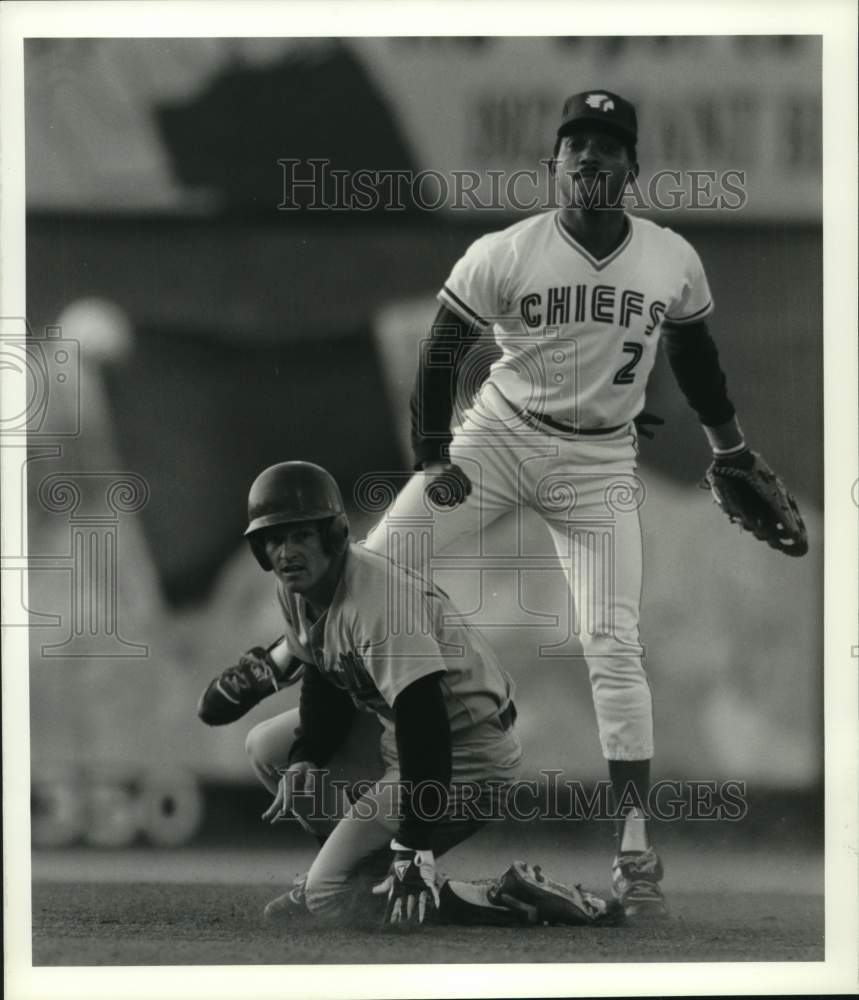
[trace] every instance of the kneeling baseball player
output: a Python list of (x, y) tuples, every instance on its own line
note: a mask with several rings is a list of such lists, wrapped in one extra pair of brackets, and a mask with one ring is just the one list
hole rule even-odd
[[(350, 924), (381, 919), (383, 924), (445, 923), (503, 925), (528, 923), (613, 924), (622, 919), (622, 908), (581, 889), (551, 882), (536, 868), (516, 861), (495, 883), (484, 885), (442, 879), (434, 859), (475, 833), (497, 810), (517, 772), (522, 753), (515, 727), (512, 683), (478, 631), (457, 624), (457, 613), (446, 594), (419, 575), (349, 541), (349, 527), (337, 483), (323, 468), (306, 462), (285, 462), (264, 470), (250, 487), (247, 538), (258, 563), (276, 577), (289, 661), (282, 668), (267, 650), (256, 648), (209, 685), (200, 700), (199, 716), (210, 725), (238, 719), (263, 697), (301, 677), (300, 706), (254, 727), (246, 741), (253, 768), (275, 799), (262, 817), (274, 823), (294, 812), (317, 836), (321, 847), (307, 874), (265, 908), (269, 920), (308, 912), (323, 919)], [(379, 745), (384, 771), (332, 824), (300, 807), (314, 801), (314, 778), (336, 758), (361, 712), (375, 714), (381, 726)]]

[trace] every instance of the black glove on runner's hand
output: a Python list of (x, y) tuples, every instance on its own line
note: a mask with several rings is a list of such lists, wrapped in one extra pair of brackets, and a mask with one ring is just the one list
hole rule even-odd
[(439, 893), (436, 884), (436, 873), (434, 856), (431, 850), (417, 851), (402, 845), (395, 841), (390, 842), (394, 855), (387, 877), (372, 889), (373, 895), (387, 894), (387, 902), (382, 926), (399, 925), (422, 926), (439, 908)]

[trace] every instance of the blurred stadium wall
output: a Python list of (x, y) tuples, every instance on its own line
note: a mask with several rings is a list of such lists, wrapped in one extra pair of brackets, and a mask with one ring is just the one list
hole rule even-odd
[[(183, 843), (202, 822), (201, 786), (251, 781), (241, 745), (249, 724), (295, 703), (288, 692), (226, 731), (207, 730), (195, 720), (195, 699), (206, 682), (248, 646), (276, 637), (278, 624), (270, 587), (242, 545), (247, 485), (262, 466), (291, 456), (312, 459), (330, 467), (348, 494), (368, 470), (406, 471), (407, 396), (437, 287), (470, 241), (517, 218), (507, 203), (490, 210), (314, 211), (284, 211), (284, 160), (328, 159), (336, 170), (505, 172), (535, 168), (549, 153), (564, 96), (595, 84), (632, 97), (640, 111), (642, 182), (659, 170), (743, 170), (748, 200), (740, 210), (649, 213), (691, 238), (705, 263), (718, 307), (713, 326), (747, 435), (797, 492), (812, 535), (810, 556), (796, 564), (733, 532), (697, 485), (708, 456), (703, 437), (662, 363), (654, 374), (647, 406), (669, 422), (642, 450), (646, 574), (642, 625), (655, 697), (660, 776), (745, 781), (756, 790), (817, 791), (822, 776), (822, 255), (820, 209), (820, 43), (816, 38), (680, 38), (29, 40), (26, 45), (28, 318), (34, 332), (59, 323), (65, 340), (80, 343), (80, 433), (72, 437), (31, 436), (28, 475), (30, 522), (31, 720), (36, 842), (122, 844), (143, 831), (157, 843)], [(560, 570), (445, 581), (486, 629), (517, 681), (529, 770), (559, 767), (587, 781), (603, 778), (586, 670), (574, 658), (548, 662), (535, 651), (565, 635), (568, 614)], [(121, 647), (75, 644), (74, 540), (81, 537), (81, 514), (47, 501), (46, 479), (135, 472), (149, 488), (140, 512), (121, 512), (97, 529), (114, 540)], [(527, 544), (548, 553), (548, 541), (535, 523)], [(369, 517), (355, 510), (356, 535), (364, 534)], [(489, 544), (505, 545), (503, 524)]]

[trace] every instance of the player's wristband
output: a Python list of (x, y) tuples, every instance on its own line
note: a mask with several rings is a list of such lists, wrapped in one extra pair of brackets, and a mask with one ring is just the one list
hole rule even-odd
[(715, 457), (719, 458), (732, 456), (743, 452), (747, 447), (742, 430), (735, 417), (717, 426), (701, 425)]
[(739, 444), (730, 448), (712, 448), (713, 456), (718, 459), (727, 458), (734, 458), (749, 450), (745, 440)]
[(748, 448), (746, 447), (740, 451), (727, 454), (714, 454), (714, 465), (723, 469), (729, 467), (745, 470), (751, 469), (755, 464), (755, 454)]
[(395, 853), (409, 853), (422, 856), (424, 858), (434, 863), (434, 857), (432, 849), (427, 847), (423, 848), (417, 848), (404, 845), (398, 838), (393, 838), (390, 843), (390, 850)]

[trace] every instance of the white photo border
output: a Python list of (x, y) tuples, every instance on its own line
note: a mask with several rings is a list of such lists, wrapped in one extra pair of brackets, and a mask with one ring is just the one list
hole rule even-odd
[[(431, 26), (435, 35), (603, 35), (622, 27), (622, 34), (818, 34), (823, 36), (825, 485), (825, 625), (826, 958), (823, 963), (701, 963), (512, 965), (168, 967), (32, 968), (30, 859), (27, 637), (23, 628), (3, 630), (3, 774), (6, 994), (9, 998), (40, 997), (247, 997), (547, 996), (684, 995), (854, 992), (857, 988), (857, 787), (857, 679), (859, 672), (857, 625), (857, 308), (856, 11), (847, 0), (713, 3), (609, 1), (593, 2), (412, 2), (190, 2), (163, 1), (146, 3), (93, 3), (9, 2), (0, 7), (0, 93), (3, 97), (0, 130), (0, 316), (26, 316), (24, 238), (25, 229), (23, 39), (27, 37), (172, 37), (298, 35), (418, 35)], [(10, 477), (2, 477), (3, 547), (26, 532), (26, 511)], [(3, 373), (3, 413), (23, 412), (23, 382)]]

